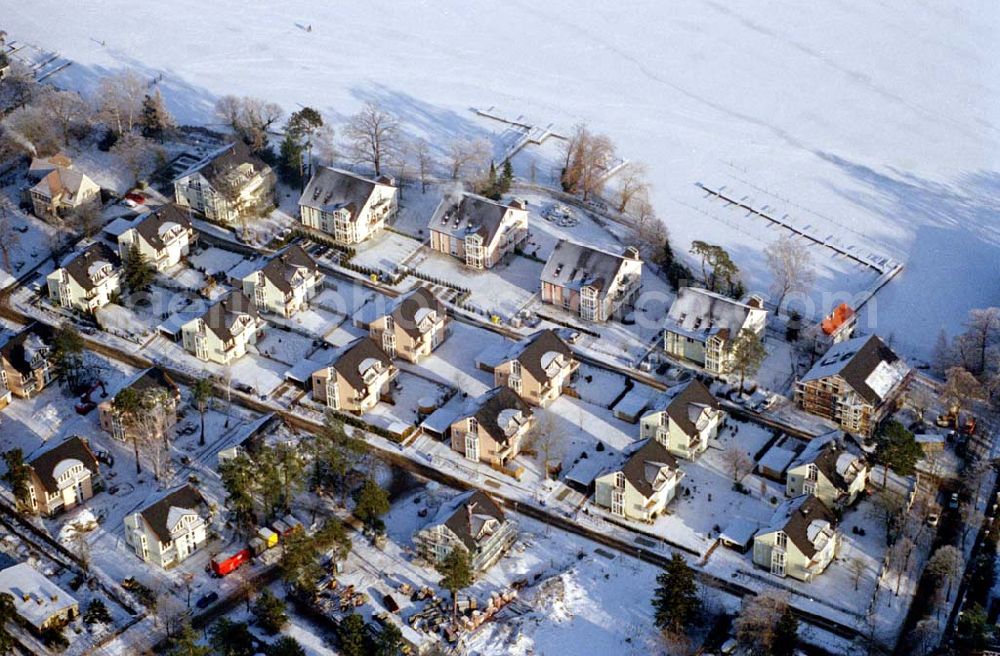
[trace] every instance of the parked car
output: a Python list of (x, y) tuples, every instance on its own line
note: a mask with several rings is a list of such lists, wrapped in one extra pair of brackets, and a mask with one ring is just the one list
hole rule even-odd
[(957, 492), (953, 492), (950, 497), (948, 506), (952, 509), (958, 508), (959, 504), (959, 496)]
[(133, 208), (143, 204), (146, 202), (146, 198), (142, 195), (137, 193), (131, 192), (133, 193), (127, 193), (123, 198), (123, 202), (127, 207)]
[(197, 600), (196, 605), (199, 609), (204, 609), (216, 601), (219, 597), (218, 592), (213, 591), (204, 595)]
[(738, 643), (735, 638), (729, 638), (721, 645), (720, 650), (721, 654), (727, 655), (731, 654), (737, 649)]
[(940, 518), (939, 513), (930, 513), (927, 518), (927, 524), (930, 526), (935, 527), (939, 524)]

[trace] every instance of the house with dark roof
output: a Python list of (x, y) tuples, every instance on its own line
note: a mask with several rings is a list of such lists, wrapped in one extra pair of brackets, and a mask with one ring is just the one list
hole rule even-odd
[(450, 426), (450, 442), (453, 450), (464, 455), (466, 459), (475, 462), (485, 462), (503, 470), (519, 454), (524, 441), (535, 421), (530, 407), (508, 387), (496, 387), (477, 397), (468, 400), (459, 416)]
[(91, 312), (109, 303), (112, 297), (119, 293), (121, 286), (121, 261), (117, 254), (101, 242), (96, 242), (66, 257), (58, 268), (46, 276), (49, 299), (65, 309), (75, 309), (84, 312)]
[(56, 375), (50, 361), (54, 332), (50, 326), (34, 321), (0, 345), (0, 409), (10, 402), (10, 395), (28, 399), (39, 392), (51, 383)]
[(143, 561), (155, 564), (164, 569), (169, 569), (182, 562), (205, 544), (208, 538), (210, 515), (208, 505), (201, 493), (189, 483), (167, 492), (140, 510), (124, 517), (126, 542)]
[(716, 374), (724, 373), (730, 358), (730, 344), (744, 330), (748, 330), (763, 339), (767, 313), (760, 298), (754, 295), (744, 301), (738, 301), (701, 288), (685, 287), (679, 290), (677, 297), (669, 309), (665, 324), (664, 348), (667, 354), (675, 358), (688, 361), (704, 367), (706, 371)]
[(655, 401), (653, 408), (640, 419), (640, 437), (655, 439), (674, 455), (688, 459), (694, 459), (708, 448), (710, 441), (716, 437), (727, 416), (717, 400), (703, 383), (695, 378), (687, 383), (670, 389)]
[(910, 368), (877, 335), (853, 338), (836, 344), (795, 384), (794, 401), (807, 412), (832, 420), (844, 430), (867, 437), (871, 436), (880, 422), (892, 413), (912, 374)]
[(524, 401), (535, 406), (546, 407), (561, 395), (564, 389), (572, 384), (579, 367), (579, 361), (575, 359), (569, 346), (551, 329), (544, 329), (527, 338), (513, 344), (493, 367), (495, 385), (509, 387)]
[[(153, 429), (158, 439), (175, 425), (177, 420), (177, 408), (180, 401), (180, 390), (169, 374), (159, 367), (152, 367), (141, 372), (122, 388), (133, 389), (144, 404), (151, 408), (146, 427)], [(98, 405), (100, 427), (117, 439), (124, 441), (132, 439), (134, 429), (115, 407), (114, 400), (121, 391), (112, 398)]]
[(371, 338), (381, 345), (386, 354), (393, 358), (398, 357), (413, 363), (417, 363), (432, 353), (448, 337), (450, 321), (445, 306), (430, 289), (424, 286), (418, 286), (409, 292), (397, 298), (391, 307), (368, 323), (368, 328)]
[(773, 575), (781, 577), (791, 577), (808, 583), (824, 571), (836, 556), (840, 538), (836, 528), (837, 524), (836, 515), (821, 501), (813, 495), (802, 495), (785, 501), (777, 508), (769, 525), (760, 529), (755, 536), (752, 559), (754, 564), (767, 570)]
[(30, 473), (29, 504), (34, 512), (44, 515), (51, 515), (74, 508), (92, 497), (94, 493), (94, 485), (99, 475), (99, 465), (85, 440), (77, 436), (71, 436), (53, 446), (47, 446), (26, 461)]
[(683, 475), (674, 456), (657, 439), (649, 439), (630, 455), (621, 466), (610, 469), (597, 477), (594, 482), (594, 503), (615, 515), (636, 521), (653, 522), (674, 498)]
[(839, 431), (833, 431), (813, 438), (786, 469), (786, 495), (793, 498), (807, 493), (815, 496), (830, 508), (841, 508), (853, 504), (866, 486), (870, 469), (865, 459), (847, 449)]
[(566, 240), (560, 240), (553, 249), (541, 273), (541, 298), (543, 302), (561, 307), (587, 321), (603, 322), (613, 318), (622, 318), (633, 306), (641, 286), (642, 261), (636, 248), (628, 247), (621, 256)]
[(263, 334), (266, 324), (249, 298), (242, 291), (232, 291), (207, 309), (202, 315), (187, 322), (181, 326), (182, 343), (185, 350), (193, 354), (200, 360), (225, 365), (244, 356)]
[(32, 204), (34, 214), (44, 220), (62, 220), (85, 206), (100, 206), (100, 187), (89, 177), (70, 166), (56, 165), (46, 171), (37, 183), (28, 191)]
[(178, 264), (189, 253), (191, 244), (196, 240), (196, 234), (191, 222), (191, 209), (173, 203), (169, 203), (135, 219), (131, 226), (117, 237), (120, 258), (124, 261), (133, 245), (138, 248), (139, 252), (159, 271), (163, 271)]
[(300, 310), (308, 308), (310, 300), (322, 289), (324, 277), (313, 259), (297, 244), (292, 244), (282, 249), (269, 258), (261, 267), (243, 277), (241, 281), (243, 292), (253, 303), (258, 312), (276, 314), (288, 319)]
[(431, 249), (455, 257), (471, 269), (488, 269), (493, 267), (525, 241), (528, 235), (528, 214), (525, 203), (515, 199), (506, 205), (468, 192), (447, 194), (438, 205), (428, 225)]
[(306, 186), (299, 200), (300, 217), (303, 225), (331, 235), (335, 242), (346, 245), (358, 244), (378, 234), (397, 211), (398, 189), (391, 177), (385, 176), (372, 179), (343, 170), (329, 167), (320, 167)]
[(484, 572), (503, 557), (516, 540), (517, 534), (516, 521), (506, 517), (500, 505), (481, 489), (459, 495), (456, 500), (444, 505), (429, 524), (414, 535), (414, 542), (421, 557), (433, 564), (441, 562), (455, 549), (465, 550), (469, 554), (471, 568), (476, 574)]
[(370, 337), (360, 337), (333, 352), (329, 357), (331, 363), (311, 373), (311, 382), (314, 401), (332, 409), (360, 415), (374, 408), (381, 398), (390, 396), (390, 384), (398, 375), (398, 371), (387, 354)]
[(190, 208), (209, 219), (227, 224), (235, 224), (260, 212), (274, 203), (275, 175), (270, 166), (254, 155), (243, 141), (238, 140), (210, 153), (198, 161), (174, 180), (175, 201), (179, 205)]

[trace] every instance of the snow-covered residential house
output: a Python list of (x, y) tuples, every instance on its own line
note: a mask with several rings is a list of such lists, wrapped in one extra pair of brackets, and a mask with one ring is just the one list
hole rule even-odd
[(520, 199), (504, 204), (468, 192), (446, 195), (438, 205), (428, 225), (430, 236), (430, 246), (433, 250), (456, 257), (471, 269), (488, 269), (494, 266), (526, 240), (528, 235), (528, 213), (525, 205)]
[[(145, 422), (156, 430), (158, 439), (163, 433), (173, 427), (177, 420), (176, 412), (180, 399), (180, 389), (162, 368), (152, 367), (140, 373), (122, 389), (132, 389), (143, 399), (155, 400), (155, 422)], [(124, 441), (131, 439), (133, 429), (124, 419), (119, 411), (115, 408), (114, 401), (117, 396), (98, 405), (100, 427), (117, 439)]]
[(73, 164), (72, 159), (64, 153), (61, 152), (54, 155), (46, 157), (32, 157), (27, 174), (29, 180), (36, 183), (53, 171), (60, 168), (71, 168)]
[(332, 409), (360, 415), (372, 409), (382, 397), (389, 394), (391, 382), (397, 377), (398, 371), (387, 354), (369, 337), (360, 337), (334, 352), (329, 365), (312, 373), (311, 382), (314, 400)]
[(594, 503), (615, 515), (628, 519), (646, 522), (653, 522), (675, 497), (679, 482), (683, 477), (683, 472), (679, 469), (677, 461), (657, 439), (648, 439), (640, 448), (630, 455), (620, 468), (615, 468), (600, 475), (594, 481)]
[(836, 344), (796, 383), (794, 397), (797, 404), (808, 412), (834, 421), (844, 430), (867, 437), (872, 435), (879, 423), (893, 411), (911, 376), (911, 369), (879, 338), (873, 335), (853, 338)]
[(693, 362), (716, 374), (724, 372), (729, 359), (730, 344), (744, 330), (750, 330), (763, 340), (767, 312), (764, 308), (762, 299), (754, 295), (745, 301), (738, 301), (700, 288), (687, 287), (681, 288), (676, 299), (669, 309), (665, 324), (664, 348), (667, 354), (676, 358)]
[(126, 541), (143, 561), (153, 563), (165, 569), (178, 565), (207, 542), (210, 516), (208, 506), (201, 493), (189, 483), (162, 495), (157, 500), (125, 518), (125, 529)]
[(228, 364), (246, 354), (249, 346), (254, 345), (263, 333), (266, 324), (246, 295), (239, 291), (232, 291), (207, 309), (204, 314), (186, 323), (181, 327), (182, 341), (185, 350), (195, 355), (199, 360), (221, 364)]
[(420, 555), (430, 563), (442, 562), (453, 549), (463, 549), (469, 554), (471, 567), (476, 574), (487, 570), (503, 556), (515, 542), (517, 535), (516, 521), (506, 517), (501, 507), (484, 491), (476, 490), (461, 495), (454, 501), (443, 506), (429, 525), (415, 534), (413, 539)]
[(854, 337), (858, 319), (856, 311), (846, 303), (841, 303), (827, 316), (819, 323), (809, 329), (806, 336), (811, 339), (814, 350), (819, 353), (823, 353), (834, 345)]
[(508, 387), (496, 387), (468, 401), (461, 414), (450, 426), (451, 449), (464, 455), (466, 459), (477, 462), (481, 461), (502, 469), (519, 454), (523, 442), (534, 422), (533, 414), (529, 406)]
[(94, 484), (99, 474), (99, 464), (85, 441), (77, 436), (72, 436), (32, 456), (26, 463), (30, 471), (29, 504), (34, 512), (44, 515), (51, 515), (74, 508), (92, 497), (94, 492)]
[(523, 400), (532, 405), (546, 407), (562, 394), (563, 389), (571, 384), (579, 367), (579, 361), (573, 358), (572, 352), (568, 345), (551, 329), (544, 329), (517, 343), (507, 352), (493, 369), (495, 385), (509, 387)]
[(275, 314), (288, 318), (300, 310), (308, 308), (309, 300), (313, 298), (323, 286), (323, 276), (315, 262), (298, 244), (292, 244), (277, 252), (258, 269), (242, 278), (242, 288), (245, 295), (252, 300), (258, 312)]
[(64, 308), (91, 312), (108, 304), (121, 288), (121, 261), (117, 254), (102, 243), (98, 242), (90, 245), (82, 251), (71, 254), (62, 262), (61, 266), (47, 276), (48, 295), (53, 302)]
[(89, 177), (73, 168), (56, 166), (45, 174), (29, 191), (34, 215), (45, 220), (58, 220), (69, 216), (80, 208), (90, 205), (100, 206), (100, 187)]
[(177, 204), (190, 208), (212, 220), (227, 224), (233, 224), (266, 208), (274, 199), (275, 175), (270, 166), (253, 154), (245, 143), (238, 140), (211, 153), (196, 163), (174, 180), (175, 199)]
[(786, 470), (786, 495), (793, 498), (807, 493), (815, 496), (830, 508), (844, 507), (853, 504), (866, 486), (870, 470), (864, 458), (847, 450), (842, 442), (838, 439), (839, 431), (834, 431), (812, 439)]
[(16, 613), (35, 633), (39, 634), (48, 629), (56, 629), (64, 625), (79, 615), (78, 601), (70, 594), (52, 582), (50, 578), (37, 570), (25, 561), (0, 571), (0, 593), (8, 594), (12, 598)]
[(195, 241), (196, 235), (190, 220), (190, 209), (173, 203), (169, 203), (136, 219), (132, 226), (118, 236), (119, 254), (123, 261), (127, 258), (131, 246), (136, 245), (140, 253), (159, 271), (163, 271), (178, 264), (189, 253), (191, 244)]
[(791, 577), (808, 583), (824, 571), (836, 555), (840, 539), (836, 529), (836, 516), (822, 501), (811, 495), (802, 495), (783, 502), (776, 510), (769, 525), (759, 530), (755, 536), (752, 557), (754, 564), (768, 570), (774, 575), (781, 577)]
[(622, 318), (634, 304), (641, 286), (642, 261), (636, 248), (629, 246), (621, 256), (565, 240), (559, 240), (548, 259), (541, 274), (541, 298), (543, 302), (561, 307), (587, 321), (603, 322), (613, 318)]
[(440, 302), (431, 290), (423, 286), (419, 286), (398, 298), (389, 310), (369, 323), (369, 330), (371, 338), (381, 345), (383, 350), (392, 358), (399, 357), (413, 363), (419, 362), (444, 342), (448, 335), (449, 319), (444, 304)]
[(10, 402), (10, 395), (22, 398), (29, 398), (44, 389), (56, 376), (50, 361), (51, 351), (54, 336), (52, 328), (39, 322), (33, 322), (11, 337), (0, 346), (0, 409)]
[(299, 200), (300, 217), (303, 225), (331, 235), (336, 243), (346, 245), (358, 244), (378, 234), (397, 211), (398, 190), (393, 179), (387, 176), (371, 179), (340, 169), (321, 167), (313, 176), (305, 188)]
[(669, 390), (656, 401), (654, 407), (640, 419), (640, 437), (655, 439), (673, 455), (688, 459), (694, 459), (708, 448), (710, 440), (715, 438), (726, 417), (726, 413), (705, 385), (695, 378), (687, 383)]

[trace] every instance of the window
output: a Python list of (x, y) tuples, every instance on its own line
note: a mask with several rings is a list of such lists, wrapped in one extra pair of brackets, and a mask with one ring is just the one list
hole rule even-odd
[(624, 492), (620, 489), (612, 489), (611, 509), (612, 513), (620, 516), (624, 516)]
[(468, 420), (468, 431), (471, 433), (478, 434), (478, 420), (474, 417), (470, 417)]
[(471, 433), (466, 434), (465, 443), (465, 458), (472, 461), (479, 461), (479, 454), (478, 435), (470, 432)]
[(776, 546), (783, 550), (787, 548), (787, 535), (783, 531), (779, 531), (776, 535)]
[(616, 472), (615, 477), (615, 487), (619, 489), (624, 489), (625, 485), (625, 477), (623, 472)]
[(785, 577), (785, 553), (781, 551), (773, 550), (771, 556), (771, 573), (778, 576)]

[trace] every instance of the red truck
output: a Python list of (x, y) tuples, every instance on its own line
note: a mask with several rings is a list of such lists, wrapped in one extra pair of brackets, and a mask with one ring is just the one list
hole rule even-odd
[(223, 553), (218, 555), (211, 560), (210, 564), (212, 572), (218, 577), (222, 577), (227, 575), (241, 566), (251, 558), (251, 552), (247, 549), (241, 549), (241, 550), (228, 554)]

